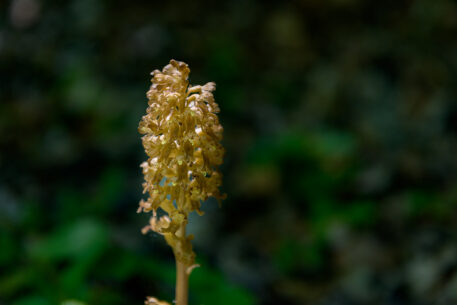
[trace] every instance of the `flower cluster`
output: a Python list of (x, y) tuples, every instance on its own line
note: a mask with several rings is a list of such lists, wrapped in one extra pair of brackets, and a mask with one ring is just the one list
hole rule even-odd
[[(192, 250), (191, 240), (193, 236), (186, 236), (185, 229), (189, 213), (195, 211), (201, 214), (201, 202), (213, 197), (219, 200), (224, 198), (219, 191), (222, 178), (217, 166), (222, 165), (224, 150), (221, 144), (223, 129), (216, 114), (219, 110), (212, 93), (215, 89), (215, 84), (211, 82), (201, 86), (189, 86), (188, 77), (190, 71), (186, 63), (171, 60), (169, 64), (164, 67), (162, 71), (156, 70), (152, 72), (152, 84), (147, 94), (149, 106), (139, 125), (139, 132), (143, 134), (142, 141), (148, 160), (141, 165), (145, 179), (143, 186), (144, 193), (150, 194), (146, 200), (141, 200), (138, 212), (153, 212), (149, 225), (143, 229), (143, 234), (151, 230), (163, 234), (168, 244), (172, 247), (177, 260), (191, 267), (194, 263), (195, 255)], [(158, 218), (157, 212), (160, 207), (166, 214)]]

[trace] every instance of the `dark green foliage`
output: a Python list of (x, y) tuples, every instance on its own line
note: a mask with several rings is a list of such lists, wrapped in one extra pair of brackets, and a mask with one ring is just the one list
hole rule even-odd
[(185, 61), (192, 68), (192, 83), (217, 82), (215, 97), (221, 108), (220, 118), (225, 130), (224, 192), (229, 193), (220, 210), (212, 200), (204, 204), (205, 216), (191, 218), (189, 230), (196, 234), (195, 247), (202, 266), (191, 275), (190, 305), (319, 304), (325, 305), (392, 304), (401, 305), (456, 304), (457, 262), (457, 76), (457, 4), (451, 0), (377, 1), (342, 0), (266, 1), (165, 1), (13, 0), (0, 2), (0, 266), (0, 305), (107, 305), (142, 304), (147, 294), (169, 300), (173, 299), (175, 270), (171, 252), (159, 236), (139, 234), (148, 216), (135, 214), (141, 195), (142, 174), (139, 165), (145, 158), (136, 127), (145, 110), (150, 71), (165, 65), (172, 58)]

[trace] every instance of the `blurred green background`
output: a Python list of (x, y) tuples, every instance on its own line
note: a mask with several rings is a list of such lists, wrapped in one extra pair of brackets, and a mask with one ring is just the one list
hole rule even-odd
[(191, 69), (191, 84), (217, 82), (216, 101), (221, 105), (220, 119), (225, 129), (224, 192), (229, 193), (220, 210), (213, 199), (204, 204), (205, 216), (190, 219), (189, 230), (196, 235), (195, 247), (201, 267), (192, 273), (190, 305), (335, 305), (386, 304), (390, 305), (457, 304), (457, 2), (449, 0), (390, 0), (384, 1), (338, 0), (267, 1), (243, 0), (215, 1), (9, 0), (0, 2), (0, 305), (107, 305), (142, 304), (147, 294), (171, 301), (174, 294), (174, 259), (162, 237), (152, 233), (144, 236), (139, 231), (148, 221), (147, 214), (136, 214), (143, 179), (139, 165), (146, 158), (136, 128), (145, 110), (151, 70), (164, 67), (171, 58), (187, 62)]

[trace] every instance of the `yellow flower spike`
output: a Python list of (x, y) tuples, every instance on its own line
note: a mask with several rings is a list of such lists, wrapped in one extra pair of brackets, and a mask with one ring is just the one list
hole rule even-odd
[[(188, 276), (195, 265), (195, 257), (191, 242), (193, 236), (185, 234), (189, 213), (194, 211), (202, 215), (200, 208), (202, 202), (213, 196), (219, 201), (225, 197), (219, 191), (222, 181), (218, 167), (222, 162), (224, 150), (221, 144), (223, 129), (219, 122), (217, 115), (219, 108), (212, 93), (215, 89), (215, 83), (210, 82), (202, 86), (189, 86), (188, 77), (190, 70), (185, 63), (173, 60), (160, 71), (155, 69), (152, 73), (151, 85), (146, 95), (148, 99), (148, 108), (139, 125), (138, 131), (142, 135), (142, 143), (149, 160), (140, 164), (144, 175), (143, 192), (150, 195), (148, 199), (140, 201), (138, 212), (153, 212), (149, 224), (141, 230), (144, 234), (150, 231), (154, 231), (162, 235), (173, 250), (176, 259), (177, 269), (176, 305), (187, 305)], [(144, 304), (151, 305), (168, 304), (149, 296)], [(159, 207), (165, 215), (159, 217), (156, 212)]]

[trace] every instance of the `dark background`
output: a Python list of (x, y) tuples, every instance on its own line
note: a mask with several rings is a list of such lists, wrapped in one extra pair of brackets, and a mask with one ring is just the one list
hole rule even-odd
[(141, 196), (142, 173), (138, 165), (146, 159), (137, 130), (138, 123), (145, 110), (151, 70), (162, 68), (172, 58), (189, 63), (191, 84), (217, 83), (216, 100), (221, 108), (220, 119), (225, 129), (224, 191), (229, 195), (220, 209), (213, 199), (204, 204), (205, 216), (191, 218), (190, 231), (196, 233), (195, 248), (200, 267), (191, 276), (190, 305), (337, 305), (382, 304), (396, 305), (457, 304), (457, 2), (448, 0), (386, 1), (339, 0), (267, 1), (242, 0), (220, 1), (139, 1), (77, 0), (67, 1), (17, 0), (0, 2), (0, 305), (109, 305), (142, 304), (147, 294), (171, 301), (174, 293), (174, 259), (162, 237), (155, 234), (141, 235), (140, 230), (148, 222), (148, 215), (135, 213)]

